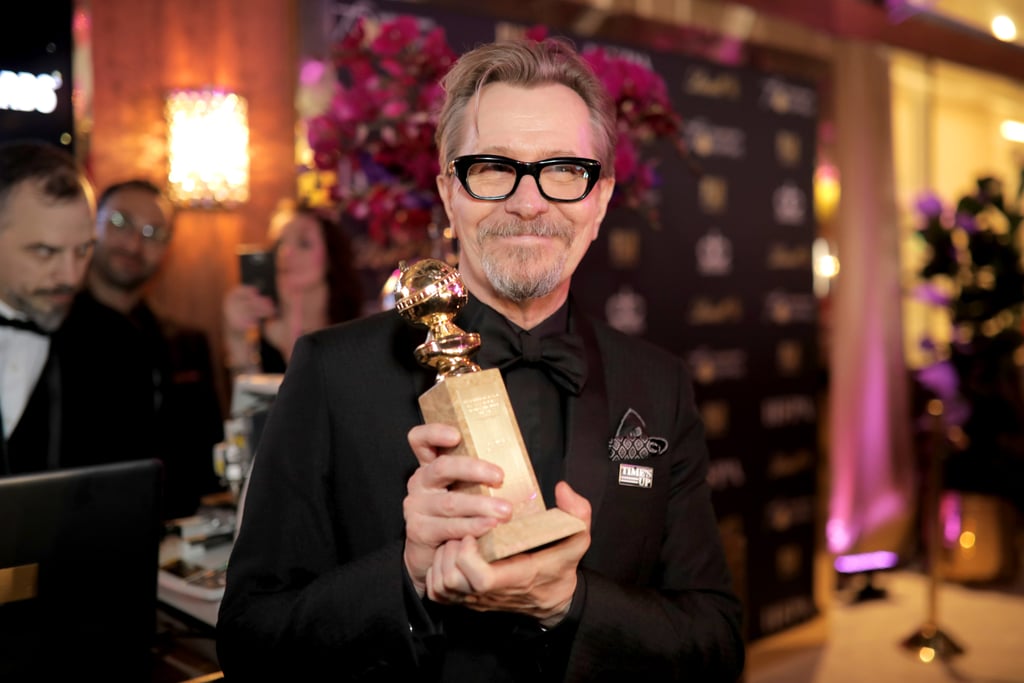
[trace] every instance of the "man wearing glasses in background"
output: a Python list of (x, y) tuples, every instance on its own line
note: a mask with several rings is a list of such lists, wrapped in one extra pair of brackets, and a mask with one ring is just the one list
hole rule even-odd
[(145, 288), (163, 264), (173, 233), (173, 209), (168, 199), (149, 180), (133, 179), (107, 187), (97, 202), (96, 230), (98, 239), (86, 282), (56, 340), (65, 359), (69, 400), (106, 415), (118, 414), (121, 434), (98, 434), (102, 421), (96, 421), (89, 410), (75, 410), (76, 430), (92, 447), (78, 451), (79, 458), (93, 462), (158, 456), (165, 465), (164, 517), (168, 519), (194, 514), (203, 495), (221, 489), (212, 467), (212, 447), (222, 439), (223, 423), (213, 377), (209, 342), (202, 332), (159, 315), (145, 299)]
[[(450, 425), (422, 423), (416, 398), (431, 386), (435, 374), (417, 364), (413, 352), (425, 335), (392, 310), (307, 335), (297, 344), (255, 455), (218, 621), (218, 655), (228, 681), (272, 680), (536, 681), (735, 681), (744, 665), (740, 604), (733, 591), (706, 484), (707, 453), (684, 362), (587, 316), (570, 297), (570, 278), (599, 231), (614, 184), (615, 117), (603, 85), (569, 45), (549, 40), (486, 44), (464, 55), (445, 78), (446, 101), (439, 118), (440, 194), (459, 245), (459, 271), (471, 297), (454, 323), (482, 338), (475, 360), (483, 368), (500, 367), (547, 508), (555, 506), (584, 522), (585, 530), (548, 546), (487, 563), (475, 539), (510, 517), (511, 500), (457, 490), (464, 485), (500, 486), (505, 472), (486, 460), (446, 454), (460, 436)], [(558, 369), (543, 362), (546, 340), (573, 334), (575, 350)], [(625, 464), (648, 473), (642, 482), (622, 475), (623, 448), (642, 441), (652, 445), (646, 458)]]

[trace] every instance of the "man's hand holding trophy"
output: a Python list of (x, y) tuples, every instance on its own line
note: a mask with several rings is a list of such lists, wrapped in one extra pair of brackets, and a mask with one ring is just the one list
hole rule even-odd
[(423, 365), (434, 369), (438, 373), (433, 387), (418, 398), (424, 421), (453, 425), (461, 432), (462, 440), (450, 453), (484, 459), (501, 467), (505, 474), (503, 486), (497, 488), (475, 485), (465, 487), (472, 493), (501, 497), (513, 504), (513, 517), (477, 540), (481, 554), (489, 562), (535, 548), (585, 530), (585, 522), (557, 508), (545, 509), (542, 495), (499, 369), (482, 369), (470, 359), (481, 345), (480, 335), (461, 330), (452, 320), (469, 299), (457, 270), (440, 260), (425, 259), (409, 265), (403, 263), (395, 295), (395, 308), (408, 322), (428, 328), (426, 341), (415, 349), (415, 357)]

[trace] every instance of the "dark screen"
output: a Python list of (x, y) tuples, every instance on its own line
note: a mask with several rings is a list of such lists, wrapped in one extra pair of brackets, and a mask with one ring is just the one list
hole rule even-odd
[(0, 680), (86, 680), (96, 675), (104, 680), (147, 680), (156, 628), (156, 590), (161, 528), (159, 514), (161, 467), (156, 459), (0, 478), (0, 573), (12, 567), (35, 567), (37, 582), (34, 596), (0, 603)]

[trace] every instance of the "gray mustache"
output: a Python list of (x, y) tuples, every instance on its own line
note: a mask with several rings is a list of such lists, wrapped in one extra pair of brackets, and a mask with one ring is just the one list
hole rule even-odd
[(568, 239), (573, 235), (571, 229), (552, 224), (528, 224), (515, 223), (511, 224), (503, 224), (481, 229), (480, 234), (481, 239), (522, 236), (554, 237)]

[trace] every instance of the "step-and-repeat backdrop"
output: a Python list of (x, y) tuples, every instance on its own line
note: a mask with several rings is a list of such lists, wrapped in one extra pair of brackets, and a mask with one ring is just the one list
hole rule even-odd
[[(659, 220), (654, 224), (642, 213), (624, 208), (613, 209), (574, 279), (574, 293), (583, 305), (623, 331), (649, 339), (683, 356), (690, 364), (711, 454), (710, 481), (724, 539), (747, 612), (747, 636), (752, 640), (784, 629), (815, 615), (812, 572), (815, 537), (818, 402), (817, 302), (812, 290), (811, 245), (815, 235), (812, 188), (819, 95), (812, 84), (790, 78), (627, 45), (611, 45), (548, 27), (549, 34), (570, 36), (581, 50), (595, 44), (653, 69), (665, 80), (671, 101), (682, 118), (681, 134), (686, 152), (665, 141), (644, 152), (657, 158)], [(382, 21), (397, 14), (413, 15), (441, 26), (456, 53), (523, 29), (489, 17), (464, 15), (418, 3), (308, 0), (303, 7), (307, 23), (312, 12), (320, 35), (310, 38), (308, 26), (302, 49), (312, 57), (362, 15)]]

